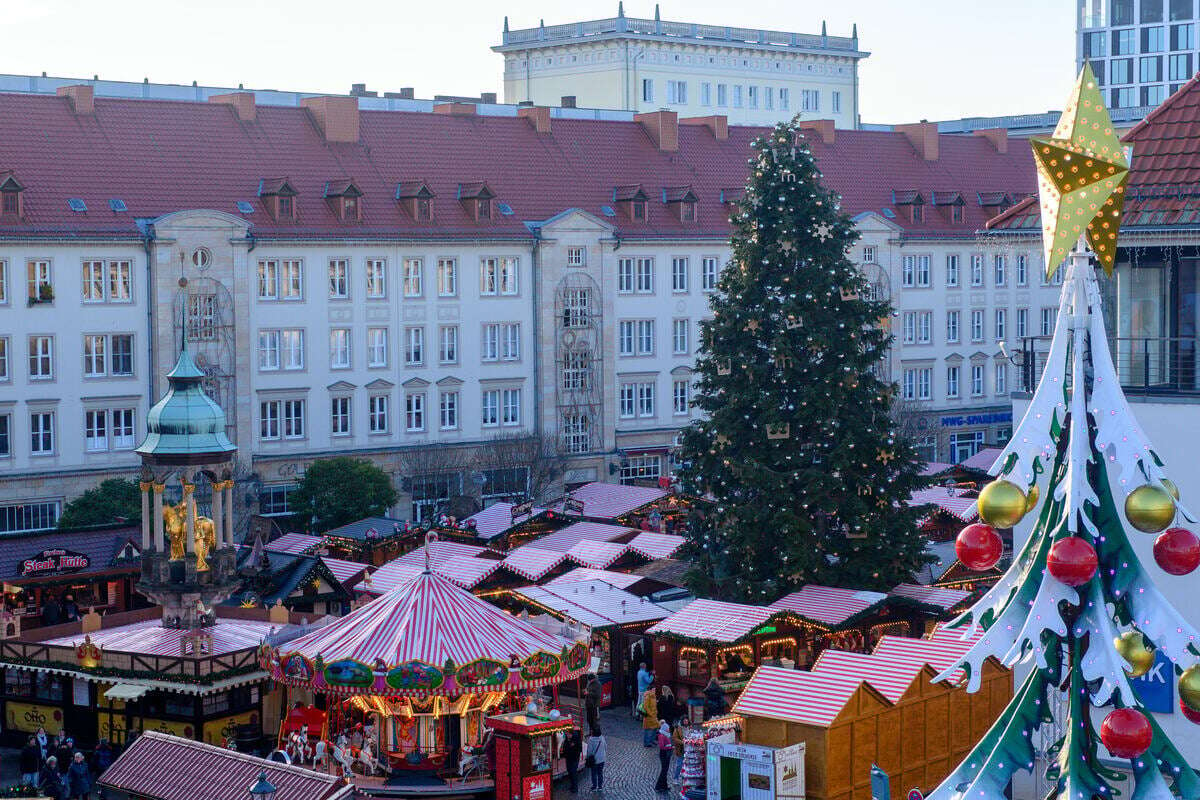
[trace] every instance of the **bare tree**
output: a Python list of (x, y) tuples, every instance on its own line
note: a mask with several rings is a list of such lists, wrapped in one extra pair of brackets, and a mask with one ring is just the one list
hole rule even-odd
[(566, 469), (567, 459), (559, 450), (554, 437), (532, 433), (514, 432), (498, 435), (486, 441), (477, 449), (473, 466), (477, 471), (508, 468), (526, 468), (528, 475), (528, 487), (529, 499), (539, 503), (561, 494), (561, 481)]
[(457, 493), (451, 493), (443, 506), (439, 504), (439, 511), (458, 517), (465, 517), (479, 510), (478, 499), (471, 494), (471, 472), (473, 464), (471, 456), (466, 449), (452, 447), (424, 446), (398, 451), (396, 458), (396, 470), (402, 476), (404, 485), (410, 492), (412, 479), (443, 475), (459, 475), (459, 487)]

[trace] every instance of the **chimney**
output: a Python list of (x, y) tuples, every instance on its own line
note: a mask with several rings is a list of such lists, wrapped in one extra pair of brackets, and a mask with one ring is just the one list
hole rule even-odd
[(678, 151), (678, 117), (676, 112), (661, 110), (660, 111), (638, 114), (634, 116), (634, 121), (639, 123), (647, 133), (660, 151), (673, 152)]
[(561, 97), (561, 108), (577, 108), (576, 100), (576, 96), (570, 95)]
[(927, 161), (938, 161), (939, 149), (939, 137), (936, 123), (921, 122), (895, 126), (895, 132), (903, 134), (921, 157)]
[(982, 137), (986, 139), (991, 143), (998, 153), (1004, 154), (1008, 152), (1008, 133), (1006, 129), (1002, 128), (994, 128), (992, 129), (983, 129), (973, 131), (973, 135)]
[(476, 112), (476, 105), (471, 103), (455, 102), (436, 103), (433, 107), (433, 113), (460, 116), (473, 116)]
[(523, 106), (518, 108), (518, 116), (527, 119), (538, 134), (547, 134), (551, 132), (551, 123), (550, 108), (543, 106)]
[(359, 111), (357, 98), (344, 96), (316, 96), (301, 99), (301, 105), (310, 111), (318, 127), (322, 132), (326, 141), (330, 143), (356, 143), (359, 138)]
[(356, 97), (377, 97), (378, 93), (375, 91), (368, 91), (365, 83), (354, 83), (351, 88), (350, 95)]
[(414, 87), (401, 87), (399, 94), (400, 98), (410, 100), (415, 99), (415, 91)]
[(834, 120), (830, 119), (821, 119), (819, 120), (801, 120), (799, 126), (801, 130), (815, 132), (819, 137), (822, 143), (827, 144), (833, 144), (835, 141), (835, 133)]
[(209, 103), (223, 104), (231, 106), (234, 110), (239, 121), (253, 122), (256, 118), (255, 95), (251, 92), (239, 92), (219, 95), (213, 95), (208, 98)]
[(92, 86), (84, 84), (57, 87), (56, 95), (67, 98), (75, 114), (84, 115), (94, 113), (94, 92)]
[(710, 115), (710, 116), (679, 119), (679, 125), (696, 126), (703, 126), (708, 128), (716, 140), (723, 141), (728, 139), (728, 124), (727, 117), (723, 115)]
[(497, 100), (497, 94), (494, 92), (485, 92), (480, 94), (480, 102), (483, 104), (496, 104)]

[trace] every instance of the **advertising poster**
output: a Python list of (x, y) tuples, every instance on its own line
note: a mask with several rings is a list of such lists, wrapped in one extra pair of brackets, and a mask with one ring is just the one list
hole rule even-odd
[(523, 800), (550, 800), (551, 792), (550, 774), (548, 772), (541, 774), (525, 777), (523, 783)]
[(777, 798), (792, 800), (802, 800), (805, 794), (805, 775), (804, 771), (805, 743), (801, 742), (788, 747), (779, 749), (775, 752), (776, 794)]
[(47, 733), (55, 736), (63, 731), (63, 714), (60, 708), (52, 706), (7, 701), (5, 705), (5, 730), (15, 730), (29, 733), (36, 733), (39, 727), (44, 727)]
[(259, 720), (258, 714), (255, 710), (235, 715), (208, 721), (203, 724), (203, 741), (208, 744), (219, 746), (223, 746), (226, 740), (235, 740), (238, 727), (242, 725), (257, 724)]

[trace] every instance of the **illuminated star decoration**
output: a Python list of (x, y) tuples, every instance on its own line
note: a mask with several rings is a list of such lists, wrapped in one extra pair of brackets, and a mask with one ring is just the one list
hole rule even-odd
[(815, 231), (815, 235), (823, 242), (832, 236), (832, 227), (827, 223), (824, 222), (816, 226)]
[(1070, 99), (1051, 138), (1031, 140), (1038, 173), (1046, 275), (1051, 276), (1081, 236), (1085, 235), (1098, 261), (1108, 275), (1112, 274), (1129, 165), (1124, 149), (1114, 129), (1089, 64), (1085, 62)]

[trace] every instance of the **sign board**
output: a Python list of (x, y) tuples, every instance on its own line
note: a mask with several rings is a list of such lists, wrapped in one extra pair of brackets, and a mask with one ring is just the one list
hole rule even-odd
[(44, 576), (74, 573), (87, 569), (90, 565), (90, 558), (86, 555), (73, 551), (62, 549), (47, 549), (29, 559), (25, 559), (22, 563), (20, 577), (40, 577)]
[[(779, 797), (800, 800), (804, 797), (804, 762), (805, 744), (801, 743), (785, 748), (776, 748), (710, 740), (706, 749), (706, 788), (707, 800), (718, 800), (736, 793), (743, 800), (774, 800)], [(738, 781), (737, 791), (721, 785), (727, 781)]]
[(36, 733), (39, 727), (43, 727), (49, 735), (57, 735), (63, 731), (63, 714), (60, 708), (52, 706), (6, 701), (5, 706), (5, 729), (20, 731), (28, 733)]
[(1008, 422), (1012, 422), (1013, 418), (1012, 412), (994, 412), (988, 413), (962, 415), (944, 416), (940, 418), (941, 427), (956, 427), (980, 425)]
[(1175, 706), (1174, 697), (1174, 667), (1172, 662), (1160, 648), (1155, 653), (1154, 663), (1148, 672), (1139, 677), (1129, 681), (1146, 710), (1161, 713), (1174, 713)]
[(536, 775), (528, 776), (523, 779), (523, 787), (522, 800), (550, 800), (551, 796), (551, 790), (550, 773), (547, 772)]
[(569, 496), (564, 499), (563, 504), (564, 512), (569, 513), (582, 514), (584, 510), (584, 502)]
[(800, 800), (805, 797), (805, 761), (806, 745), (803, 741), (785, 748), (778, 749), (775, 754), (775, 791), (776, 797), (781, 799)]
[[(189, 739), (194, 739), (194, 726), (190, 723), (146, 718), (142, 721), (142, 731), (154, 731)], [(136, 728), (138, 723), (134, 720), (133, 724)]]
[(248, 711), (240, 714), (204, 722), (202, 727), (203, 733), (203, 741), (208, 744), (219, 746), (224, 746), (225, 742), (237, 739), (237, 728), (242, 725), (258, 724), (259, 720), (258, 711)]
[(910, 789), (907, 795), (907, 800), (924, 800), (923, 795), (919, 788), (913, 787), (915, 788)]
[(890, 782), (888, 774), (876, 765), (872, 764), (870, 770), (871, 792), (873, 800), (890, 800)]

